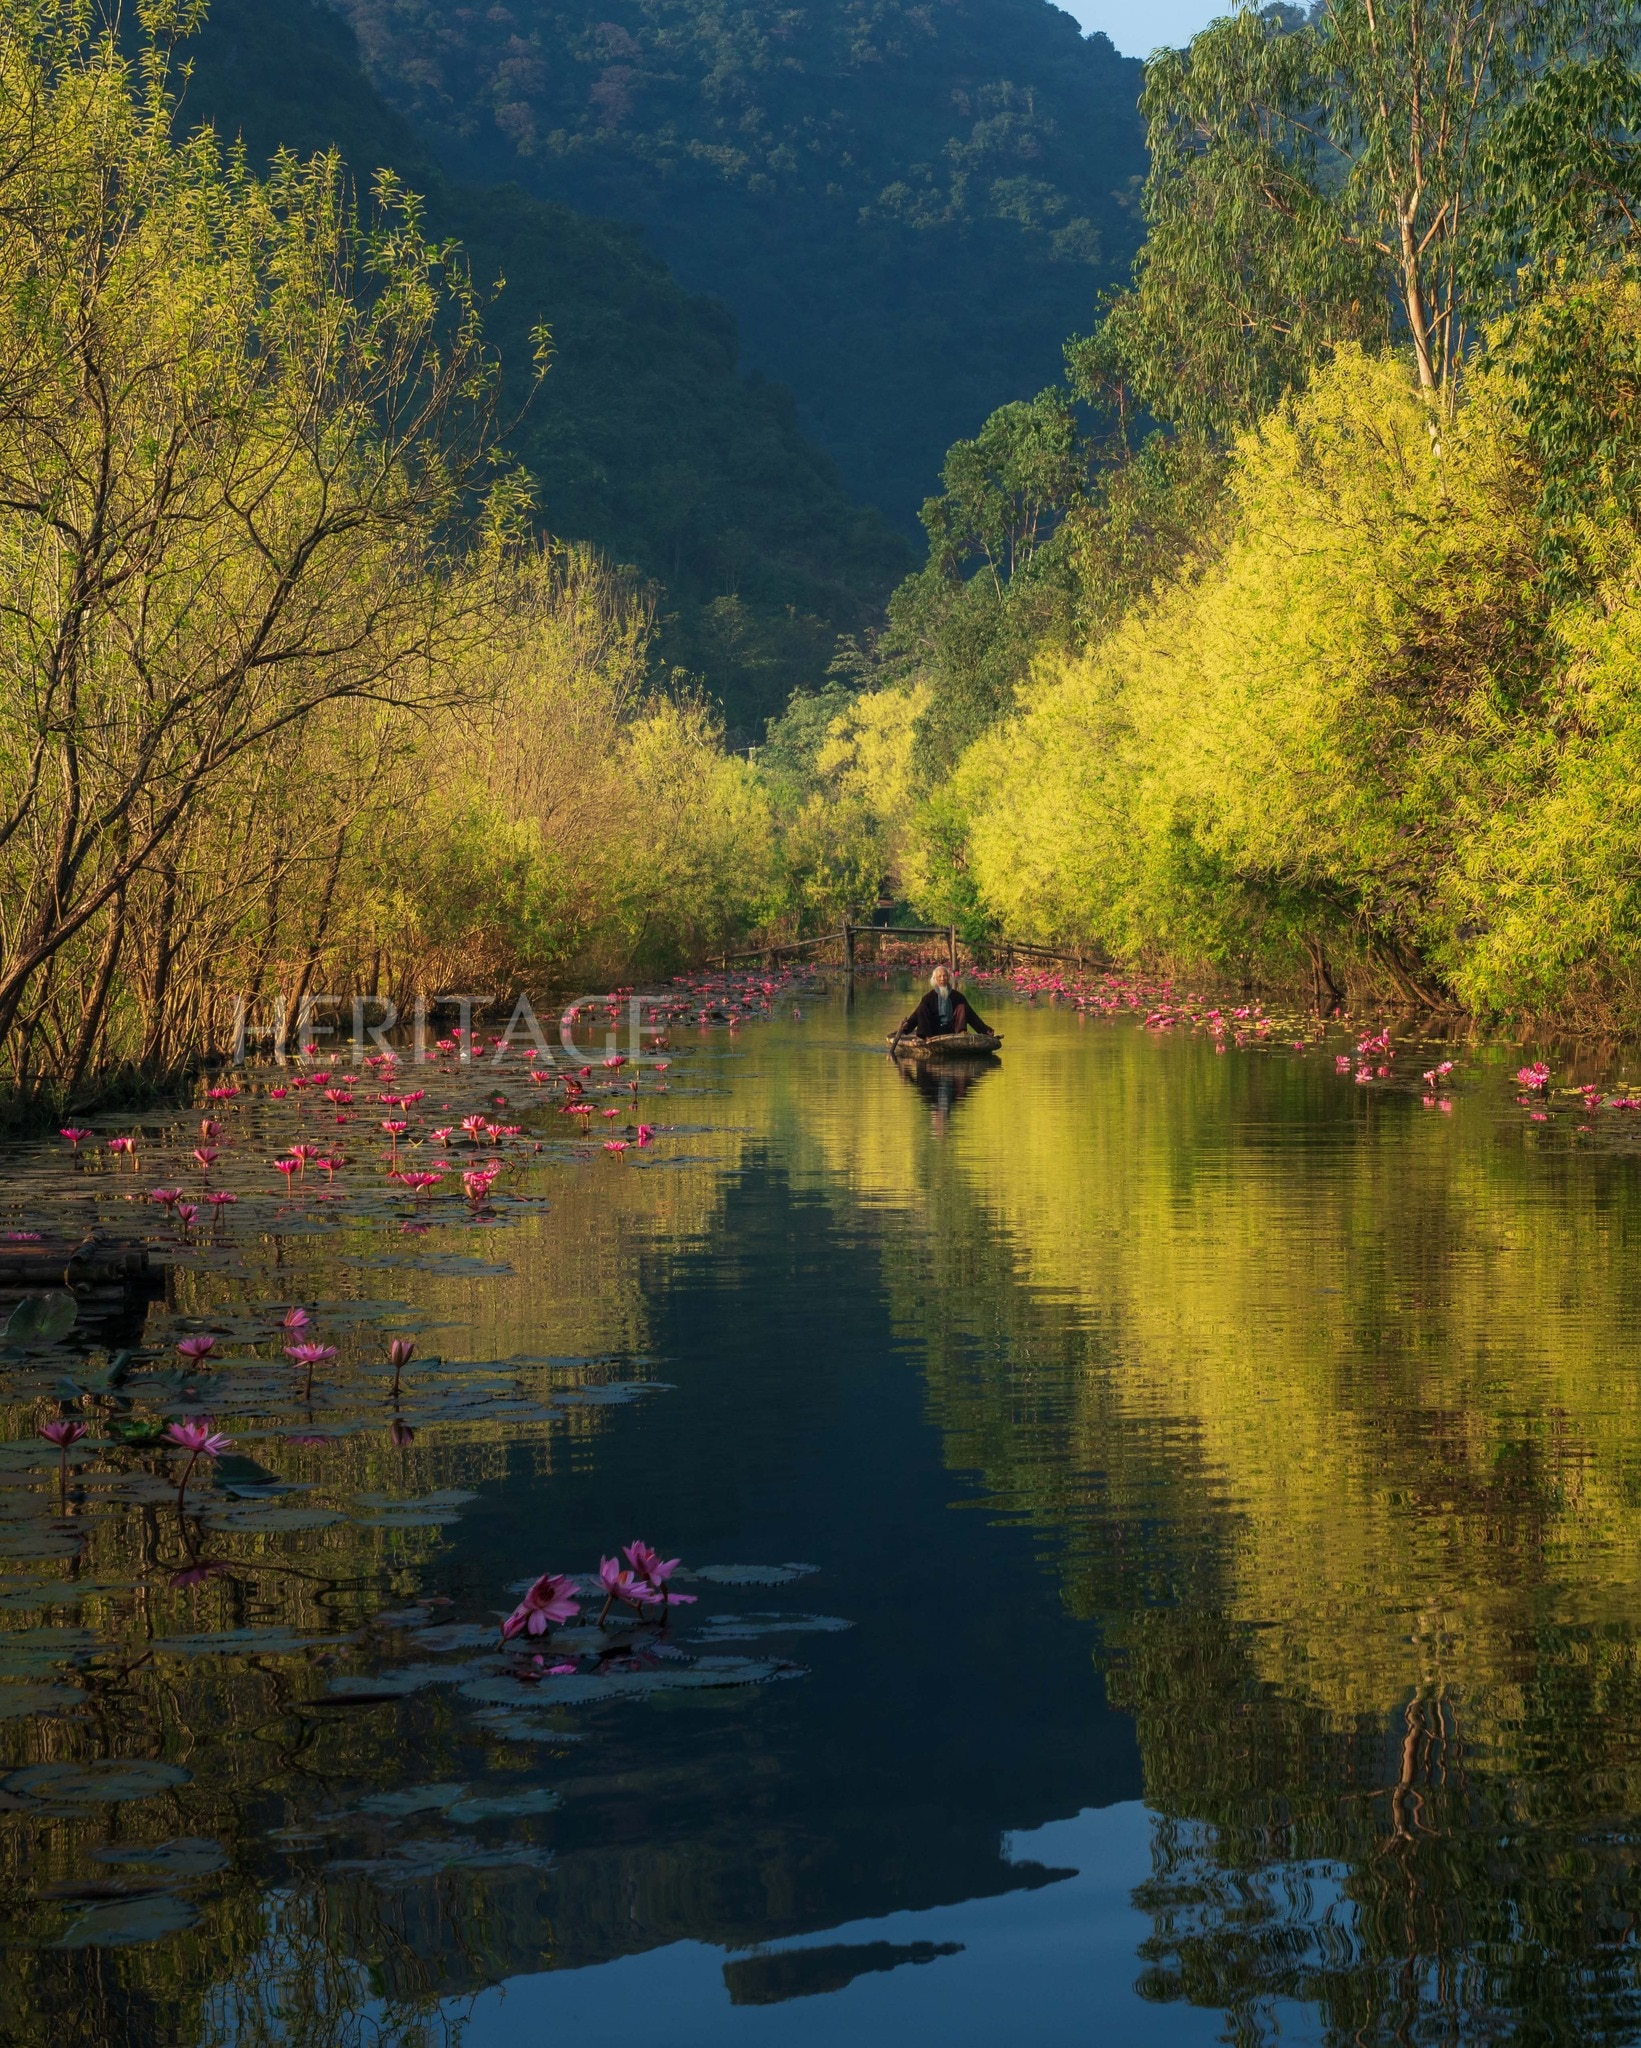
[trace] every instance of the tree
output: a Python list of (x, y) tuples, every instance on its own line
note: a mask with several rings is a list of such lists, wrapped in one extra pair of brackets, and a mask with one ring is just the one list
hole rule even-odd
[(107, 912), (106, 958), (117, 958), (123, 912), (137, 878), (164, 869), (165, 849), (193, 808), (241, 764), (340, 700), (401, 703), (437, 697), (449, 655), (481, 627), (482, 600), (466, 570), (471, 537), (504, 547), (523, 512), (521, 487), (491, 459), (494, 367), (483, 346), (477, 301), (456, 252), (424, 238), (417, 203), (383, 174), (368, 223), (355, 216), (335, 158), (279, 159), (261, 182), (205, 135), (174, 145), (164, 49), (150, 36), (134, 66), (79, 5), (29, 0), (8, 8), (0, 39), (0, 733), (0, 1043), (16, 1078), (69, 946)]
[(1257, 417), (1338, 342), (1400, 338), (1410, 347), (1422, 389), (1444, 398), (1482, 319), (1511, 301), (1519, 265), (1578, 252), (1630, 223), (1636, 186), (1628, 138), (1641, 104), (1627, 61), (1634, 49), (1635, 0), (1321, 0), (1307, 19), (1290, 7), (1247, 8), (1152, 62), (1142, 100), (1153, 158), (1144, 201), (1150, 232), (1131, 290), (1111, 313), (1143, 398), (1162, 416), (1226, 432)]

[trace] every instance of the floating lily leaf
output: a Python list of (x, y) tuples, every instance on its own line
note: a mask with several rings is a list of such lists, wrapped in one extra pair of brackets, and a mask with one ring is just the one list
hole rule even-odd
[(522, 1710), (492, 1709), (475, 1716), (476, 1723), (488, 1732), (505, 1739), (530, 1742), (567, 1744), (581, 1741), (586, 1738), (578, 1732), (572, 1732)]
[(436, 1685), (461, 1683), (490, 1673), (498, 1668), (501, 1660), (492, 1658), (457, 1664), (420, 1664), (369, 1675), (340, 1675), (332, 1681), (328, 1691), (334, 1698), (387, 1696), (400, 1697)]
[(163, 1893), (94, 1907), (77, 1919), (54, 1946), (60, 1949), (125, 1946), (157, 1940), (192, 1926), (200, 1915), (188, 1901)]
[[(415, 1647), (420, 1650), (430, 1650), (437, 1653), (496, 1645), (499, 1631), (495, 1625), (447, 1623), (417, 1631)], [(387, 1617), (378, 1617), (379, 1622)]]
[(84, 1395), (107, 1395), (121, 1386), (129, 1375), (134, 1354), (129, 1350), (122, 1350), (115, 1353), (102, 1368), (94, 1370), (82, 1370), (73, 1378), (59, 1382), (63, 1391), (60, 1398), (74, 1399)]
[(686, 1572), (681, 1571), (677, 1577), (728, 1585), (769, 1586), (787, 1584), (817, 1571), (818, 1567), (801, 1563), (787, 1563), (782, 1565), (746, 1565), (738, 1564), (698, 1567)]
[(467, 1791), (466, 1783), (446, 1783), (410, 1788), (400, 1791), (370, 1795), (358, 1802), (358, 1811), (389, 1819), (404, 1818), (424, 1813), (445, 1810), (462, 1800)]
[(215, 1461), (213, 1476), (217, 1487), (234, 1498), (250, 1500), (271, 1498), (284, 1493), (306, 1489), (292, 1482), (285, 1481), (251, 1457), (238, 1453), (226, 1453)]
[(179, 1838), (144, 1846), (115, 1846), (91, 1851), (94, 1859), (105, 1864), (137, 1866), (159, 1870), (170, 1880), (188, 1879), (212, 1874), (226, 1867), (229, 1860), (227, 1851), (217, 1842), (203, 1838)]
[(453, 1868), (482, 1870), (516, 1868), (551, 1869), (554, 1861), (551, 1852), (525, 1844), (488, 1848), (462, 1841), (417, 1840), (398, 1844), (376, 1858), (337, 1860), (325, 1866), (332, 1873), (355, 1873), (386, 1882), (409, 1882)]
[(480, 1498), (477, 1493), (458, 1489), (445, 1489), (419, 1497), (397, 1497), (380, 1494), (360, 1494), (354, 1497), (356, 1506), (371, 1510), (405, 1511), (427, 1509), (457, 1508)]
[(472, 1825), (489, 1819), (525, 1817), (549, 1812), (560, 1804), (560, 1795), (546, 1788), (528, 1787), (514, 1791), (488, 1795), (482, 1794), (456, 1802), (445, 1809), (445, 1819), (459, 1825)]
[(466, 1681), (460, 1688), (462, 1697), (487, 1705), (540, 1709), (650, 1694), (666, 1690), (697, 1690), (745, 1686), (798, 1675), (801, 1668), (781, 1662), (729, 1657), (703, 1657), (692, 1663), (648, 1669), (580, 1673), (532, 1681), (505, 1674)]
[(738, 1616), (724, 1615), (707, 1618), (707, 1632), (694, 1639), (700, 1641), (748, 1640), (772, 1634), (842, 1632), (855, 1626), (851, 1621), (838, 1617), (810, 1614), (785, 1615), (760, 1613)]
[(162, 1421), (148, 1418), (126, 1417), (114, 1417), (105, 1424), (109, 1434), (124, 1444), (140, 1447), (157, 1443), (163, 1439), (167, 1425)]
[(0, 1558), (37, 1559), (72, 1556), (80, 1550), (82, 1538), (80, 1533), (49, 1524), (8, 1524), (0, 1526)]
[(57, 1343), (73, 1329), (78, 1315), (78, 1306), (72, 1293), (60, 1290), (23, 1298), (11, 1312), (0, 1332), (0, 1343), (12, 1348), (29, 1348)]
[(82, 1703), (86, 1695), (74, 1688), (56, 1683), (32, 1682), (11, 1682), (0, 1685), (0, 1720), (23, 1718)]
[(209, 1528), (222, 1532), (249, 1532), (315, 1530), (336, 1524), (343, 1519), (339, 1512), (315, 1508), (283, 1507), (247, 1502), (242, 1504), (213, 1505), (206, 1510), (204, 1519)]
[(151, 1645), (156, 1655), (183, 1657), (237, 1654), (288, 1655), (315, 1648), (333, 1647), (350, 1642), (353, 1638), (344, 1636), (301, 1636), (281, 1626), (255, 1627), (248, 1626), (214, 1632), (160, 1637)]
[(0, 1788), (55, 1805), (87, 1805), (149, 1797), (190, 1782), (192, 1773), (180, 1766), (147, 1759), (101, 1759), (82, 1764), (44, 1763), (22, 1767), (0, 1779)]

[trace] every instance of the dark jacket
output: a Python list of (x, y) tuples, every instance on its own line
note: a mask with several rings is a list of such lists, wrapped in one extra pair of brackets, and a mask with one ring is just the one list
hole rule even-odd
[(950, 1023), (942, 1025), (936, 992), (932, 987), (900, 1027), (900, 1036), (911, 1035), (922, 1038), (962, 1033), (966, 1030), (987, 1033), (990, 1028), (968, 1002), (962, 993), (954, 989), (952, 993), (952, 1010)]

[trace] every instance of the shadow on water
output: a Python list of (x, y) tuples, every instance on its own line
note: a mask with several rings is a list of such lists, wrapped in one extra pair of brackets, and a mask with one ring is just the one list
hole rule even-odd
[[(527, 1080), (438, 1072), (402, 1137), (358, 1100), (248, 1094), (222, 1108), (222, 1160), (192, 1167), (193, 1120), (148, 1126), (140, 1177), (93, 1149), (10, 1153), (3, 1228), (78, 1243), (91, 1224), (147, 1242), (169, 1281), (123, 1374), (108, 1331), (6, 1355), (0, 1466), (0, 2038), (21, 2043), (328, 2048), (333, 2041), (832, 2042), (1157, 2042), (1633, 2041), (1641, 2027), (1632, 1944), (1641, 1901), (1641, 1326), (1628, 1278), (1641, 1237), (1641, 1118), (1512, 1089), (1510, 1057), (1471, 1053), (1435, 1098), (1410, 1043), (1359, 1082), (1347, 1041), (1152, 1032), (1042, 1004), (1011, 1009), (1007, 1061), (905, 1069), (858, 1053), (899, 1016), (904, 994), (870, 986), (791, 1021), (702, 1040), (631, 1100), (617, 1075), (595, 1103), (656, 1140), (609, 1153)], [(598, 1630), (595, 1581), (544, 1663), (496, 1646), (497, 1621), (539, 1571), (589, 1572), (639, 1534), (682, 1556), (688, 1605), (657, 1624)], [(507, 1163), (493, 1192), (413, 1194), (384, 1175), (405, 1155)], [(159, 1429), (209, 1413), (236, 1447), (186, 1488)], [(238, 1195), (209, 1223), (131, 1194), (164, 1184)], [(293, 1305), (328, 1355), (307, 1375), (286, 1357)], [(51, 1415), (89, 1425), (62, 1455), (34, 1432)], [(270, 1161), (304, 1133), (315, 1149), (279, 1183)], [(385, 1356), (391, 1335), (416, 1342), (396, 1394)]]

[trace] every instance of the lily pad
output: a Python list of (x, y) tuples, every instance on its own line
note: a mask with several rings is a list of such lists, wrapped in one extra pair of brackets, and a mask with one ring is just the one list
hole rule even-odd
[(302, 1636), (287, 1628), (275, 1625), (266, 1627), (248, 1626), (211, 1632), (160, 1637), (152, 1645), (155, 1655), (190, 1657), (216, 1655), (289, 1655), (315, 1648), (335, 1647), (353, 1640), (348, 1637), (326, 1636)]
[(703, 1642), (749, 1640), (768, 1635), (795, 1633), (829, 1633), (846, 1631), (854, 1626), (853, 1622), (839, 1617), (811, 1614), (753, 1613), (739, 1616), (729, 1615), (709, 1617), (703, 1633), (694, 1640)]
[(337, 1512), (323, 1509), (270, 1506), (248, 1502), (241, 1504), (215, 1505), (207, 1510), (204, 1518), (207, 1526), (216, 1531), (254, 1533), (280, 1531), (314, 1530), (334, 1525), (344, 1518)]
[(95, 1906), (75, 1920), (55, 1944), (58, 1949), (128, 1946), (156, 1940), (191, 1927), (199, 1917), (197, 1909), (185, 1900), (163, 1893)]
[(0, 1788), (54, 1805), (90, 1805), (149, 1797), (191, 1782), (192, 1773), (183, 1767), (154, 1760), (113, 1758), (82, 1763), (40, 1763), (12, 1771), (0, 1780)]
[(677, 1577), (728, 1585), (771, 1586), (787, 1584), (817, 1571), (818, 1567), (800, 1562), (775, 1565), (734, 1564), (700, 1567), (679, 1573)]
[(461, 1696), (484, 1705), (538, 1709), (647, 1695), (669, 1690), (701, 1690), (746, 1686), (799, 1675), (800, 1667), (773, 1660), (756, 1660), (737, 1657), (703, 1657), (690, 1664), (669, 1665), (658, 1668), (579, 1673), (528, 1681), (509, 1674), (473, 1679), (460, 1686)]
[(0, 1559), (13, 1558), (34, 1560), (75, 1555), (81, 1547), (81, 1534), (42, 1522), (29, 1523), (7, 1523), (0, 1526)]
[(358, 1811), (387, 1819), (397, 1819), (434, 1811), (443, 1811), (462, 1800), (467, 1791), (466, 1783), (442, 1783), (367, 1796), (358, 1802)]
[(0, 1685), (0, 1720), (23, 1718), (82, 1703), (86, 1695), (76, 1689), (62, 1684), (42, 1682), (13, 1682)]
[(72, 1293), (59, 1290), (25, 1298), (16, 1305), (0, 1330), (0, 1344), (14, 1348), (29, 1348), (57, 1343), (73, 1329), (78, 1315), (78, 1305)]
[(459, 1825), (471, 1825), (488, 1819), (524, 1817), (550, 1812), (560, 1804), (560, 1794), (543, 1787), (525, 1787), (514, 1791), (492, 1794), (481, 1794), (458, 1801), (445, 1809), (446, 1819)]
[(566, 1744), (586, 1740), (582, 1734), (567, 1730), (528, 1711), (499, 1708), (482, 1712), (474, 1717), (478, 1724), (488, 1732), (503, 1739), (525, 1742)]
[(453, 1868), (482, 1870), (516, 1868), (551, 1869), (554, 1861), (551, 1852), (526, 1844), (489, 1848), (458, 1840), (415, 1840), (396, 1845), (376, 1858), (331, 1861), (327, 1868), (332, 1873), (355, 1873), (386, 1882), (409, 1882)]
[(446, 1623), (438, 1626), (419, 1630), (415, 1638), (415, 1648), (441, 1652), (496, 1646), (498, 1631), (494, 1624)]
[(178, 1838), (160, 1843), (140, 1846), (120, 1845), (91, 1851), (94, 1860), (107, 1864), (157, 1870), (172, 1879), (186, 1879), (210, 1875), (226, 1867), (229, 1860), (228, 1851), (220, 1844), (207, 1838)]

